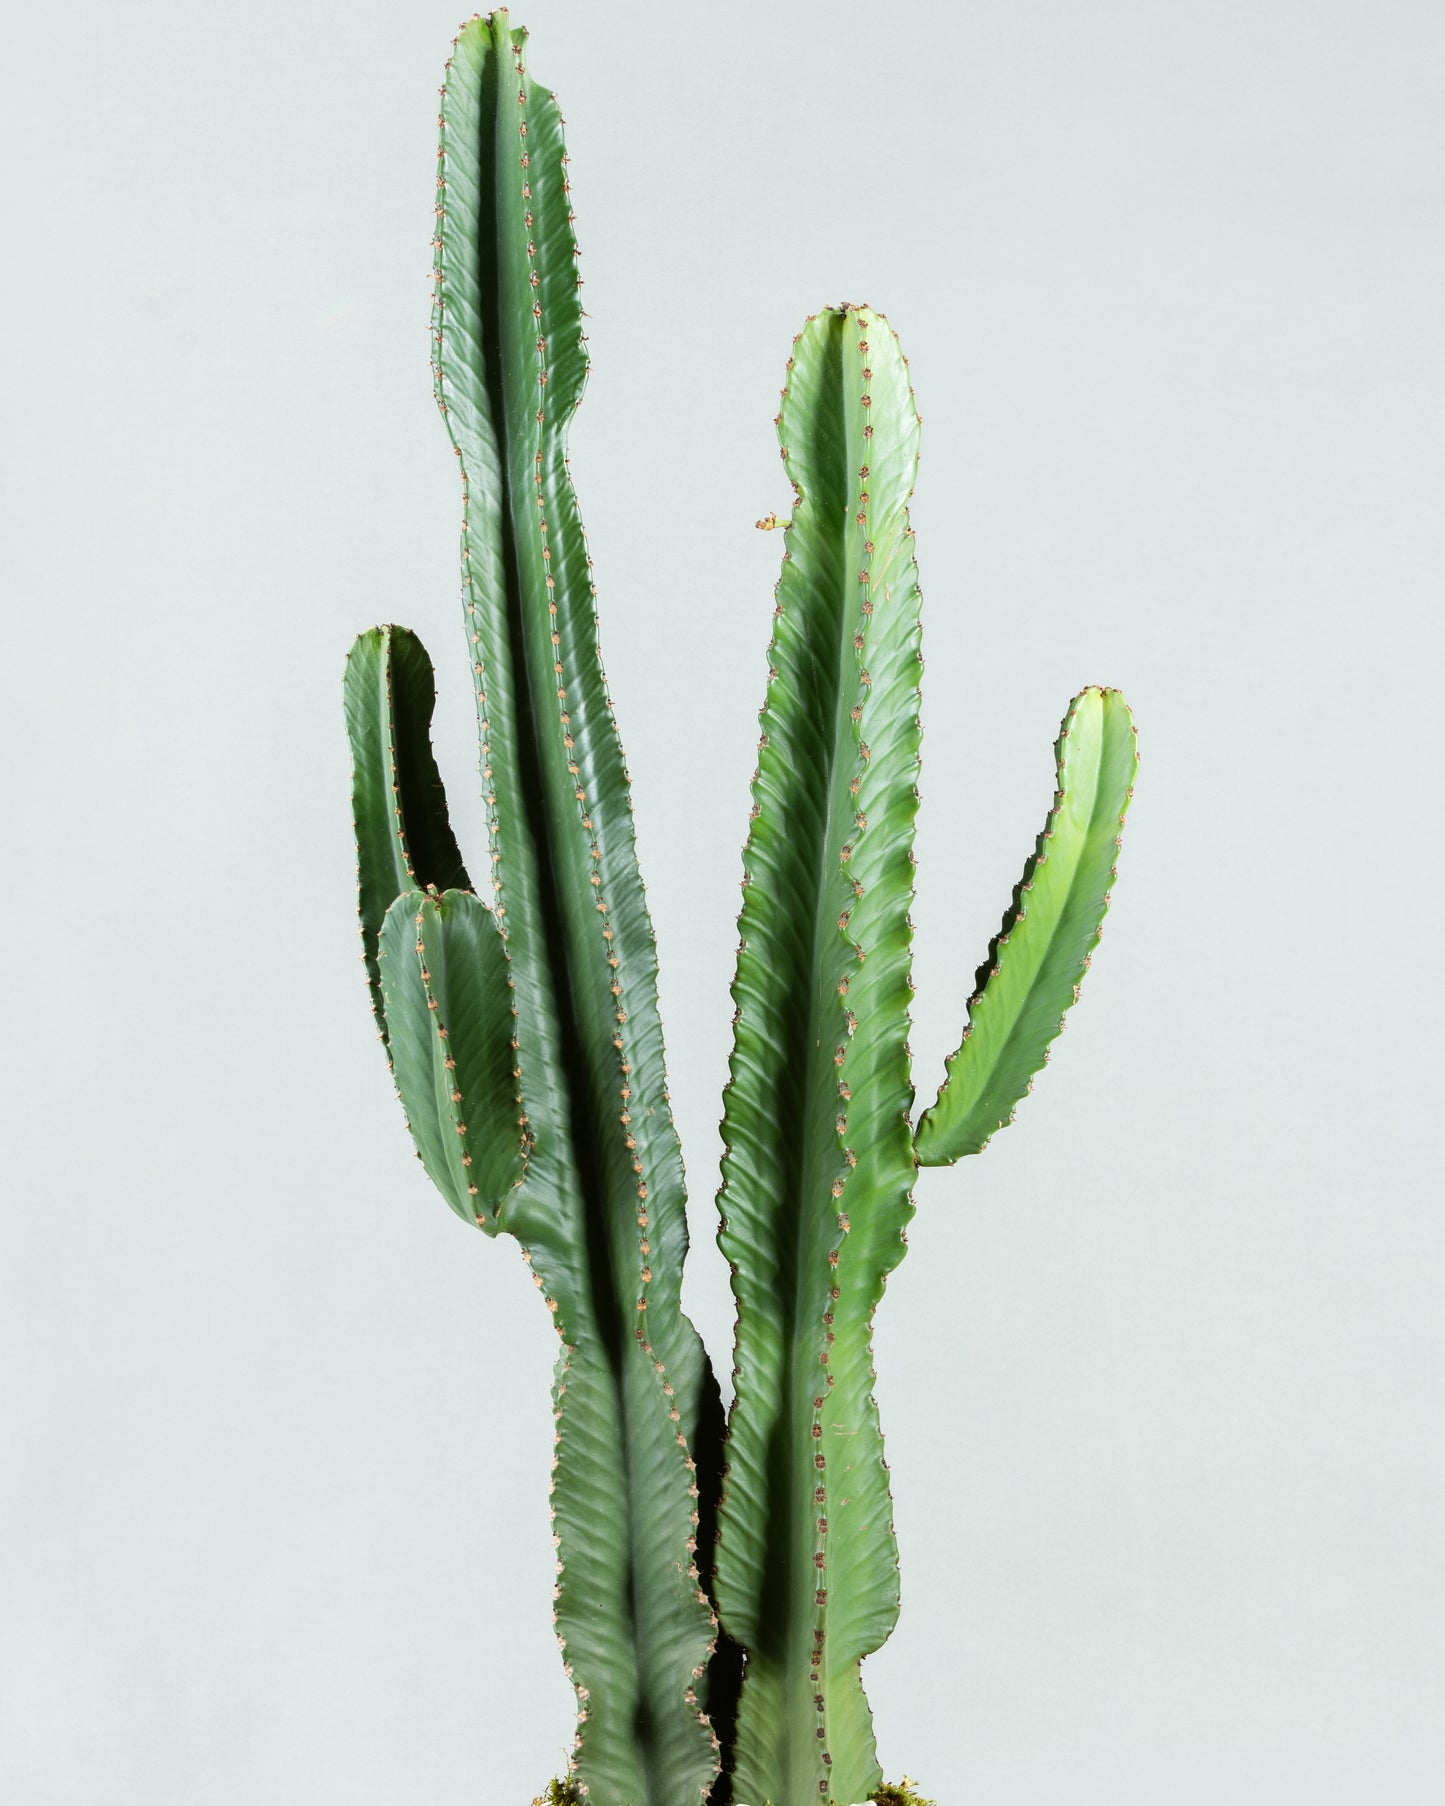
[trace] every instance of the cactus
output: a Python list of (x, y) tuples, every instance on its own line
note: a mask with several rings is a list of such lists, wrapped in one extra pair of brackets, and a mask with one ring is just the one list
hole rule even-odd
[(786, 534), (746, 855), (718, 1234), (738, 1305), (734, 1401), (727, 1422), (707, 1355), (678, 1301), (687, 1234), (657, 1007), (655, 945), (636, 864), (628, 781), (599, 656), (594, 588), (565, 449), (587, 370), (560, 113), (526, 68), (524, 35), (499, 11), (462, 28), (441, 91), (432, 355), (437, 398), (461, 467), (463, 611), (478, 714), (490, 873), (479, 888), (464, 870), (430, 744), (433, 667), (415, 635), (391, 625), (360, 635), (345, 671), (361, 934), (372, 1007), (419, 1159), (466, 1224), (515, 1238), (559, 1334), (552, 1513), (557, 1557), (555, 1627), (579, 1706), (571, 1772), (549, 1794), (598, 1806), (840, 1806), (917, 1797), (884, 1785), (859, 1671), (897, 1619), (898, 1567), (871, 1359), (872, 1314), (905, 1248), (915, 1170), (979, 1152), (1012, 1115), (1074, 1000), (1099, 932), (1136, 761), (1132, 721), (1118, 691), (1086, 688), (1064, 717), (1051, 812), (977, 977), (961, 1044), (915, 1130), (909, 1027), (913, 837), (921, 740), (919, 594), (908, 515), (920, 430), (904, 358), (884, 317), (851, 304), (812, 317), (794, 343), (778, 426), (795, 505)]

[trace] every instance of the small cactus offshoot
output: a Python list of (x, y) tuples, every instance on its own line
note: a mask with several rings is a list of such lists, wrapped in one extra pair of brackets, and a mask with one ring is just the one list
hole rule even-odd
[(910, 1785), (884, 1787), (860, 1667), (897, 1621), (898, 1565), (872, 1362), (872, 1316), (905, 1247), (917, 1169), (977, 1154), (1013, 1116), (1076, 997), (1099, 934), (1137, 761), (1132, 720), (1119, 691), (1088, 686), (1070, 702), (1056, 747), (1053, 802), (967, 1001), (967, 1022), (936, 1099), (917, 1121), (909, 1023), (921, 661), (920, 596), (909, 514), (920, 424), (899, 342), (881, 313), (849, 303), (812, 316), (792, 344), (778, 425), (792, 513), (758, 522), (785, 534), (746, 847), (718, 1235), (738, 1305), (734, 1398), (727, 1420), (709, 1358), (679, 1302), (686, 1243), (682, 1166), (664, 1072), (655, 945), (635, 855), (629, 782), (600, 660), (592, 569), (567, 463), (567, 436), (587, 371), (561, 114), (527, 69), (524, 34), (500, 11), (464, 26), (446, 67), (436, 181), (433, 375), (462, 480), (462, 601), (478, 722), (489, 867), (478, 884), (465, 870), (429, 741), (434, 675), (421, 641), (397, 625), (361, 634), (346, 667), (361, 935), (372, 1009), (422, 1166), (463, 1223), (514, 1238), (558, 1335), (551, 1512), (557, 1555), (554, 1624), (578, 1710), (570, 1772), (533, 1806), (927, 1806)]

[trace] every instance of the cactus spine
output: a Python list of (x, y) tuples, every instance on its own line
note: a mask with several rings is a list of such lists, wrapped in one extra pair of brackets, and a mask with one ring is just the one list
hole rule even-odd
[(915, 1169), (980, 1151), (1012, 1114), (1074, 999), (1100, 928), (1136, 761), (1132, 722), (1119, 692), (1089, 688), (1072, 702), (1056, 751), (1055, 803), (976, 981), (963, 1040), (915, 1132), (908, 1028), (921, 655), (918, 587), (908, 515), (920, 430), (904, 358), (885, 319), (863, 306), (826, 309), (795, 340), (778, 426), (795, 503), (785, 542), (745, 864), (719, 1227), (739, 1311), (723, 1495), (723, 1415), (708, 1357), (679, 1304), (686, 1236), (681, 1161), (666, 1092), (653, 937), (637, 868), (628, 781), (599, 656), (594, 588), (565, 449), (587, 371), (560, 113), (526, 68), (524, 37), (500, 11), (462, 28), (441, 94), (433, 329), (434, 387), (461, 468), (463, 605), (478, 717), (490, 874), (475, 887), (453, 836), (429, 739), (435, 682), (421, 642), (399, 626), (361, 634), (345, 673), (362, 940), (373, 1009), (420, 1160), (467, 1224), (516, 1237), (559, 1334), (552, 1511), (558, 1562), (554, 1620), (579, 1709), (571, 1776), (552, 1793), (598, 1806), (839, 1806), (917, 1796), (884, 1788), (859, 1669), (897, 1620), (899, 1574), (871, 1360), (872, 1314), (905, 1247)]

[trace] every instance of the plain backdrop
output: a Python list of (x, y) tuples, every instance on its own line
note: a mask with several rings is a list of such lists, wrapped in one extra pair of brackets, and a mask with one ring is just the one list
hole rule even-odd
[[(878, 1316), (877, 1359), (903, 1566), (902, 1623), (866, 1671), (884, 1762), (946, 1806), (1426, 1806), (1445, 1797), (1445, 1235), (1440, 1164), (1442, 481), (1445, 476), (1445, 12), (1431, 0), (1018, 0), (720, 8), (533, 0), (531, 66), (567, 111), (594, 374), (573, 445), (660, 952), (671, 1078), (693, 1189), (689, 1305), (726, 1373), (730, 1297), (711, 1233), (741, 849), (779, 541), (751, 523), (788, 502), (771, 421), (791, 336), (808, 312), (845, 298), (885, 308), (905, 343), (925, 424), (916, 513), (927, 648), (914, 1041), (920, 1094), (932, 1097), (979, 957), (1047, 807), (1056, 721), (1082, 682), (1127, 689), (1145, 758), (1104, 943), (1048, 1073), (984, 1158), (921, 1176), (911, 1250)], [(12, 9), (3, 60), (4, 278), (4, 1242), (0, 1274), (0, 1796), (22, 1806), (521, 1806), (564, 1757), (572, 1715), (549, 1624), (550, 1327), (511, 1245), (466, 1236), (415, 1163), (373, 1039), (355, 936), (340, 669), (355, 630), (391, 618), (421, 632), (440, 667), (439, 750), (469, 856), (482, 828), (457, 583), (458, 481), (429, 392), (427, 321), (436, 88), (456, 16), (436, 3), (73, 4)]]

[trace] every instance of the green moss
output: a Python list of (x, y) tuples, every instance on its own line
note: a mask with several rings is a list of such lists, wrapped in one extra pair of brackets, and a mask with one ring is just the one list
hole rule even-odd
[(544, 1793), (532, 1802), (532, 1806), (581, 1806), (581, 1799), (573, 1782), (554, 1779), (548, 1783)]
[(870, 1797), (875, 1806), (935, 1806), (935, 1803), (924, 1799), (916, 1790), (910, 1777), (905, 1776), (900, 1784), (887, 1784)]

